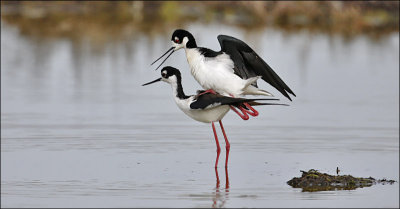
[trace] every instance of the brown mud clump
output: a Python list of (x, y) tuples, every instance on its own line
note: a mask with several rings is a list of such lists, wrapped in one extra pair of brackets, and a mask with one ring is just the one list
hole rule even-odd
[(331, 175), (324, 173), (320, 173), (319, 171), (312, 169), (308, 171), (301, 171), (303, 176), (299, 177), (295, 177), (288, 181), (287, 183), (291, 186), (295, 188), (302, 188), (302, 191), (311, 192), (317, 191), (340, 190), (353, 190), (357, 188), (368, 187), (378, 183), (383, 184), (392, 184), (397, 181), (392, 180), (380, 179), (382, 180), (377, 180), (371, 177), (365, 178), (354, 177), (350, 175)]

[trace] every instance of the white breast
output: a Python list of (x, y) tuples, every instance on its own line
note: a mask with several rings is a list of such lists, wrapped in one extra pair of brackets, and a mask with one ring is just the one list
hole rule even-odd
[(206, 123), (215, 122), (221, 120), (226, 114), (230, 109), (228, 105), (217, 106), (215, 107), (204, 109), (194, 109), (196, 110), (190, 109), (190, 104), (193, 102), (194, 96), (193, 96), (187, 99), (180, 99), (176, 97), (175, 96), (175, 101), (178, 107), (187, 115), (193, 119), (202, 122)]
[(221, 94), (227, 96), (233, 95), (234, 96), (238, 96), (243, 93), (243, 89), (246, 84), (245, 80), (241, 79), (239, 76), (235, 75), (233, 70), (234, 64), (228, 55), (224, 53), (215, 57), (211, 58), (207, 58), (201, 55), (198, 49), (192, 48), (185, 49), (188, 62), (193, 76), (204, 89), (212, 89)]

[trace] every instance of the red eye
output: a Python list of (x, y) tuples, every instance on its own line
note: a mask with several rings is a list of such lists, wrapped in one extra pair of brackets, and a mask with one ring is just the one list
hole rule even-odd
[(175, 43), (178, 43), (179, 41), (179, 39), (175, 39)]

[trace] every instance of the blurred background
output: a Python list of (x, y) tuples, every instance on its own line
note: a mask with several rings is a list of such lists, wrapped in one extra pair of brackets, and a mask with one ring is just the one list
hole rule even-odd
[[(96, 96), (91, 91), (98, 91), (102, 88), (111, 94), (104, 97), (113, 100), (126, 89), (128, 95), (138, 90), (135, 82), (141, 82), (158, 75), (149, 64), (161, 55), (170, 46), (170, 36), (175, 29), (182, 28), (189, 30), (197, 39), (198, 45), (220, 50), (216, 37), (220, 34), (230, 35), (243, 40), (259, 53), (263, 54), (264, 58), (290, 86), (299, 85), (304, 87), (312, 67), (318, 68), (341, 63), (344, 70), (350, 67), (348, 62), (356, 60), (349, 56), (347, 61), (336, 57), (347, 54), (358, 56), (361, 50), (366, 53), (369, 68), (376, 68), (383, 60), (375, 54), (380, 54), (380, 48), (390, 49), (385, 59), (397, 59), (396, 48), (399, 20), (399, 1), (393, 1), (242, 1), (203, 2), (187, 1), (46, 1), (1, 1), (2, 50), (2, 86), (15, 91), (19, 87), (6, 86), (21, 84), (35, 87), (35, 98), (45, 97), (57, 101), (74, 98), (83, 99)], [(193, 92), (200, 87), (190, 75), (186, 74), (188, 66), (181, 50), (164, 64), (172, 65), (184, 71), (184, 82), (188, 79), (187, 93)], [(316, 57), (311, 54), (323, 51), (325, 46), (330, 60), (311, 64)], [(86, 90), (91, 92), (85, 95)], [(359, 67), (359, 63), (353, 63)]]
[[(177, 207), (328, 207), (399, 207), (398, 184), (379, 186), (351, 191), (333, 191), (318, 193), (305, 193), (286, 185), (286, 181), (300, 174), (299, 170), (315, 169), (334, 174), (338, 165), (343, 174), (399, 180), (399, 1), (1, 1), (1, 207)], [(259, 82), (259, 87), (272, 93), (290, 107), (271, 107), (259, 108), (260, 116), (244, 122), (234, 114), (228, 114), (223, 120), (231, 144), (229, 175), (231, 185), (224, 185), (226, 174), (220, 169), (221, 185), (215, 185), (216, 177), (213, 166), (215, 158), (215, 144), (210, 126), (191, 120), (175, 106), (168, 84), (160, 83), (144, 87), (140, 85), (160, 77), (160, 71), (149, 65), (169, 48), (172, 32), (178, 28), (186, 29), (194, 35), (199, 46), (220, 50), (216, 36), (223, 34), (233, 36), (244, 41), (262, 57), (297, 95), (291, 103), (268, 84)], [(191, 95), (200, 87), (191, 75), (182, 49), (170, 57), (165, 64), (179, 68), (182, 72), (184, 92)], [(224, 162), (223, 151), (219, 162)]]
[(38, 1), (33, 2), (27, 1), (5, 1), (1, 3), (2, 9), (2, 21), (18, 27), (24, 35), (46, 38), (68, 38), (76, 41), (86, 39), (94, 42), (103, 43), (108, 41), (143, 36), (154, 36), (158, 34), (169, 34), (172, 28), (183, 28), (193, 22), (208, 23), (217, 23), (239, 28), (250, 33), (262, 30), (266, 28), (274, 28), (290, 32), (294, 32), (304, 29), (316, 32), (330, 34), (338, 34), (350, 37), (362, 34), (378, 37), (398, 30), (398, 17), (399, 2), (395, 1), (271, 1), (225, 1), (221, 2), (209, 1), (196, 2), (190, 1), (125, 1), (121, 2), (115, 1), (86, 2), (82, 1), (62, 1), (58, 2)]

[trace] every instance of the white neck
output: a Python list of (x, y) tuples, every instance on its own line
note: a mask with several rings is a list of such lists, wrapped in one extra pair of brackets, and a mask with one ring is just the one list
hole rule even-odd
[(174, 97), (174, 98), (179, 99), (178, 94), (178, 86), (176, 82), (175, 82), (171, 83), (172, 92)]

